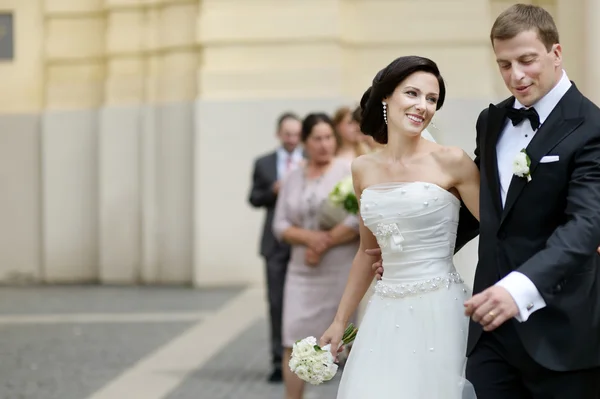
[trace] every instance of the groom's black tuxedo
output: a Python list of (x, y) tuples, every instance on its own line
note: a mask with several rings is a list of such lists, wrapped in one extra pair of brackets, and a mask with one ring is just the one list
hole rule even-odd
[[(545, 369), (562, 372), (600, 367), (600, 256), (595, 252), (600, 242), (600, 109), (580, 93), (573, 84), (549, 115), (526, 149), (531, 161), (531, 181), (521, 177), (513, 176), (503, 208), (501, 199), (496, 148), (499, 135), (506, 123), (507, 107), (512, 107), (514, 101), (512, 97), (481, 112), (476, 125), (477, 133), (476, 161), (481, 173), (480, 214), (479, 227), (463, 206), (456, 245), (458, 249), (479, 232), (479, 259), (476, 271), (473, 290), (475, 294), (488, 288), (513, 271), (521, 272), (533, 282), (546, 303), (545, 307), (531, 314), (528, 320), (522, 323), (512, 320), (498, 330), (509, 327), (528, 356)], [(471, 321), (469, 329), (468, 354), (472, 354), (483, 334), (481, 325)], [(539, 163), (546, 155), (558, 156), (558, 162)]]

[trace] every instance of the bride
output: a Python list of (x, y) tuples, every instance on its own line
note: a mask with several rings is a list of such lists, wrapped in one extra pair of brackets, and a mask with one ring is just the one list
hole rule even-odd
[(464, 314), (463, 302), (471, 295), (453, 264), (453, 258), (461, 199), (474, 216), (478, 218), (479, 202), (479, 171), (469, 156), (459, 148), (443, 146), (422, 138), (421, 134), (444, 102), (445, 94), (444, 82), (435, 63), (427, 58), (408, 56), (398, 58), (376, 75), (371, 86), (361, 98), (362, 117), (361, 130), (386, 146), (380, 151), (360, 156), (352, 162), (352, 174), (355, 191), (360, 198), (360, 247), (355, 257), (345, 290), (333, 322), (321, 338), (321, 346), (331, 343), (333, 349), (338, 347), (345, 327), (365, 294), (374, 276), (372, 268), (375, 259), (364, 251), (377, 245), (381, 248), (385, 274), (376, 285), (342, 375), (337, 399), (395, 398), (418, 399), (454, 399), (475, 397), (472, 387), (463, 377), (468, 318)]

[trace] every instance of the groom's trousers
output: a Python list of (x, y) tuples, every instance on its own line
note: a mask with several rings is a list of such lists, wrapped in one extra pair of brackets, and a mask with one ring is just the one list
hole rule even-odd
[(514, 326), (517, 321), (512, 320), (505, 323), (497, 329), (491, 332), (484, 332), (469, 357), (467, 364), (466, 377), (475, 387), (477, 399), (600, 399), (600, 369), (592, 369), (568, 372), (559, 372), (547, 369), (541, 366), (530, 357), (523, 346)]

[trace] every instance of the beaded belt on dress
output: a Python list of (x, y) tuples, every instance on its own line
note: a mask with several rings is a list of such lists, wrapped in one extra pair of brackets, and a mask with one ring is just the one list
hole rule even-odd
[(409, 296), (413, 296), (435, 291), (441, 288), (449, 288), (452, 283), (459, 284), (464, 282), (459, 273), (451, 272), (445, 277), (437, 277), (425, 280), (426, 281), (412, 283), (388, 284), (382, 281), (378, 281), (375, 286), (374, 293), (380, 296), (394, 298), (403, 298)]

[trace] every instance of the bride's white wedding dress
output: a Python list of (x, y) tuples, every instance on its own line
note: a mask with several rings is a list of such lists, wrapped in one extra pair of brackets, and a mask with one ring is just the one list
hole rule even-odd
[(365, 224), (374, 234), (382, 251), (384, 276), (376, 285), (343, 372), (338, 392), (337, 399), (455, 399), (476, 398), (471, 384), (464, 379), (464, 374), (468, 318), (464, 314), (463, 303), (471, 294), (454, 267), (453, 256), (459, 215), (460, 201), (448, 191), (434, 184), (422, 182), (388, 183), (371, 186), (362, 191), (360, 212)]

